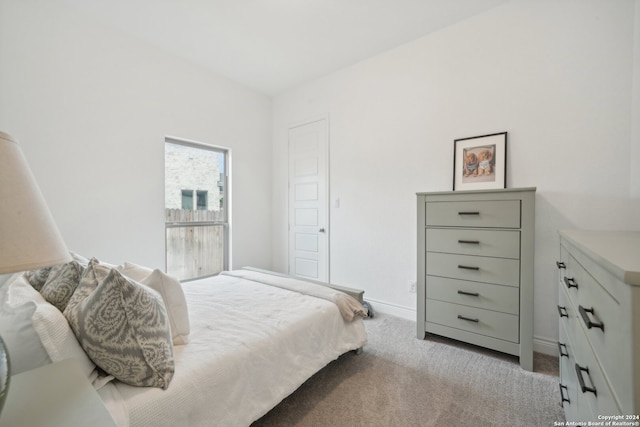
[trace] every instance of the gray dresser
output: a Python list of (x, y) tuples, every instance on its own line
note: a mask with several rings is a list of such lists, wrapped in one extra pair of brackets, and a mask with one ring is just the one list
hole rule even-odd
[(417, 337), (424, 340), (426, 333), (436, 334), (518, 356), (522, 369), (533, 370), (533, 279), (535, 188), (516, 189), (417, 193), (418, 245), (417, 274)]
[(560, 259), (557, 263), (559, 274), (559, 295), (558, 308), (559, 324), (560, 388), (562, 403), (567, 420), (585, 424), (604, 421), (598, 416), (623, 416), (614, 422), (640, 423), (640, 231), (624, 231), (616, 232), (569, 230), (560, 232)]

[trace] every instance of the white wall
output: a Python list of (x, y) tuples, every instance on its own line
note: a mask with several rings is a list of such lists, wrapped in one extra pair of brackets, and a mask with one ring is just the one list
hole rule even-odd
[(453, 139), (508, 130), (507, 187), (537, 186), (535, 292), (535, 334), (538, 351), (552, 352), (557, 335), (556, 294), (557, 275), (554, 264), (559, 252), (557, 230), (561, 228), (640, 228), (638, 201), (630, 198), (631, 90), (632, 86), (634, 2), (598, 0), (517, 0), (278, 96), (274, 101), (273, 210), (273, 267), (281, 271), (287, 270), (287, 124), (326, 113), (330, 115), (330, 200), (341, 199), (340, 208), (330, 207), (331, 282), (364, 288), (365, 298), (378, 302), (378, 308), (414, 318), (415, 294), (408, 292), (407, 282), (416, 279), (416, 229), (415, 192), (452, 190)]
[(106, 26), (64, 6), (64, 2), (3, 0), (0, 4), (0, 129), (18, 138), (69, 248), (87, 256), (95, 256), (117, 264), (125, 260), (164, 268), (164, 137), (168, 135), (228, 147), (232, 150), (233, 172), (233, 265), (270, 266), (270, 231), (259, 218), (270, 218), (271, 100)]

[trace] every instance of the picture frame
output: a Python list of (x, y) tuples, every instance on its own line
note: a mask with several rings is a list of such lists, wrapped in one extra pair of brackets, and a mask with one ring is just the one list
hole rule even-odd
[(506, 188), (506, 172), (507, 132), (500, 132), (491, 134), (458, 139), (454, 139), (453, 191), (467, 190), (498, 189)]

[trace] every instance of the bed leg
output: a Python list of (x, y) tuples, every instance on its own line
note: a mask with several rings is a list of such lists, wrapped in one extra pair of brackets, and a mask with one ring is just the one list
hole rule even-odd
[(363, 353), (363, 347), (359, 347), (361, 348), (358, 348), (352, 351), (355, 353), (353, 354), (360, 355)]

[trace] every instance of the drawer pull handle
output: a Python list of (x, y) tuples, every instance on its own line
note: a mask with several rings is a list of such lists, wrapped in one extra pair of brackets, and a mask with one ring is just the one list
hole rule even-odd
[[(569, 357), (569, 355), (566, 348), (566, 344), (558, 342), (558, 346), (559, 352), (560, 357)], [(564, 352), (563, 350), (564, 347)]]
[(581, 367), (580, 365), (576, 363), (575, 365), (575, 369), (582, 393), (591, 392), (597, 397), (597, 392), (595, 388), (596, 387), (587, 387), (585, 384), (584, 378), (582, 374), (582, 372), (586, 372), (589, 377), (591, 383), (593, 386), (593, 383), (590, 376), (588, 367)]
[(478, 211), (460, 211), (459, 210), (458, 215), (478, 215), (481, 213)]
[(567, 312), (566, 307), (562, 306), (556, 306), (558, 307), (558, 311), (561, 318), (564, 317), (569, 317)]
[(472, 322), (477, 323), (479, 322), (479, 319), (474, 319), (462, 316), (463, 315), (458, 315), (457, 318), (463, 320)]
[(472, 296), (479, 297), (479, 293), (470, 292), (459, 290), (457, 292), (458, 294)]
[(460, 269), (464, 269), (478, 271), (481, 269), (478, 267), (468, 266), (462, 265), (458, 265), (458, 268)]
[(583, 307), (584, 306), (579, 305), (579, 311), (582, 318), (584, 322), (588, 329), (590, 329), (594, 327), (599, 328), (604, 332), (604, 323), (600, 321), (597, 322), (591, 321), (587, 313), (589, 313), (595, 317), (595, 315), (593, 307), (588, 309)]
[(479, 245), (480, 243), (480, 241), (478, 240), (458, 240), (458, 243), (465, 244), (474, 244)]
[(566, 269), (566, 265), (565, 263), (560, 261), (556, 261), (557, 268), (560, 269)]
[(563, 390), (567, 391), (567, 395), (568, 395), (568, 390), (567, 386), (560, 383), (559, 386), (560, 387), (561, 401), (560, 405), (563, 407), (564, 407), (564, 402), (570, 403), (570, 399), (568, 397), (565, 397)]
[(574, 278), (570, 278), (565, 276), (563, 279), (563, 280), (565, 284), (568, 289), (573, 288), (571, 287), (578, 289), (578, 285)]

